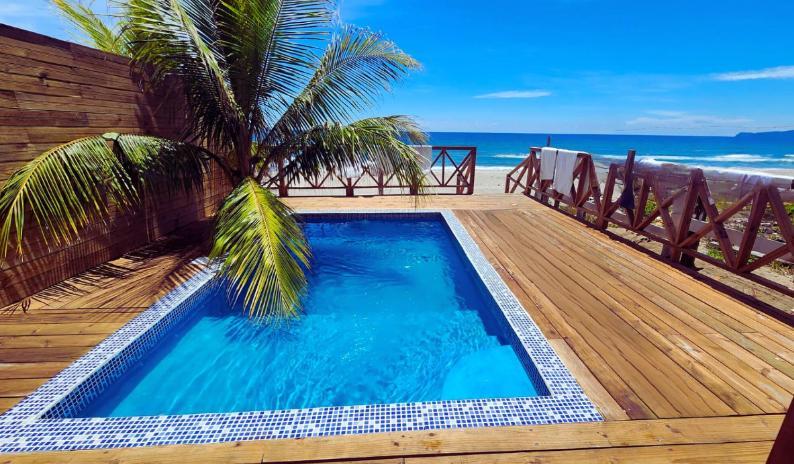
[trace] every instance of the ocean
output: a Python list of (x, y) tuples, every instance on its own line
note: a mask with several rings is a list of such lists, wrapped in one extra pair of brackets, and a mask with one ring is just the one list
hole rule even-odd
[(609, 135), (557, 134), (468, 133), (454, 132), (429, 132), (430, 142), (434, 145), (464, 145), (477, 147), (477, 165), (481, 168), (512, 168), (528, 155), (529, 146), (545, 146), (547, 135), (551, 136), (552, 146), (592, 153), (597, 161), (606, 163), (624, 160), (628, 149), (636, 149), (637, 159), (646, 162), (687, 164), (685, 165), (748, 171), (774, 169), (794, 169), (794, 141), (770, 140), (759, 137), (687, 136)]

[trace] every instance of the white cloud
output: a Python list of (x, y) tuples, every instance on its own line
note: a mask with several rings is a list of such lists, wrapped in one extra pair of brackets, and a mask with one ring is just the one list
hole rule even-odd
[(729, 118), (720, 116), (696, 114), (680, 111), (666, 111), (658, 110), (656, 111), (646, 111), (646, 116), (641, 116), (630, 120), (625, 123), (628, 125), (636, 128), (651, 129), (685, 129), (712, 128), (737, 128), (753, 121), (746, 118)]
[(545, 97), (552, 95), (551, 91), (541, 90), (510, 90), (508, 91), (503, 91), (484, 94), (475, 96), (474, 98), (481, 99), (525, 99)]
[(779, 66), (778, 67), (764, 68), (765, 69), (714, 74), (713, 79), (721, 81), (737, 81), (748, 80), (771, 79), (794, 79), (794, 66)]

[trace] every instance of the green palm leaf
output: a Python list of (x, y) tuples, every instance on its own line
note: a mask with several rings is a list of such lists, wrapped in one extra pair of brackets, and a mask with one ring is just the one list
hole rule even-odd
[(404, 116), (391, 116), (362, 119), (347, 125), (336, 123), (329, 123), (312, 128), (297, 139), (297, 145), (278, 149), (288, 153), (295, 153), (286, 165), (285, 172), (288, 178), (298, 175), (311, 178), (324, 170), (335, 170), (339, 172), (351, 167), (368, 166), (386, 174), (393, 174), (405, 185), (413, 185), (422, 186), (424, 177), (422, 170), (423, 160), (419, 159), (418, 153), (401, 139), (406, 136), (414, 145), (426, 143), (426, 135), (421, 131), (413, 120)]
[(43, 153), (12, 175), (0, 191), (0, 261), (5, 260), (10, 247), (12, 235), (15, 235), (17, 252), (21, 254), (23, 250), (23, 233), (28, 210), (34, 216), (45, 240), (54, 240), (56, 244), (67, 243), (76, 239), (91, 222), (106, 219), (109, 203), (129, 208), (138, 202), (138, 195), (131, 178), (121, 162), (102, 136), (82, 138), (53, 148)]
[(74, 4), (68, 0), (52, 0), (61, 15), (86, 37), (83, 42), (93, 47), (106, 52), (129, 57), (130, 49), (125, 30), (126, 21), (122, 21), (114, 26), (110, 25), (90, 8), (78, 2)]
[(331, 4), (326, 0), (222, 0), (218, 9), (218, 26), (220, 41), (228, 58), (230, 79), (240, 106), (249, 114), (252, 125), (257, 128), (260, 135), (267, 125), (275, 120), (273, 112), (281, 113), (284, 109), (283, 102), (290, 100), (302, 87), (314, 71), (319, 40), (326, 38), (332, 17)]
[(150, 191), (167, 190), (172, 193), (179, 191), (187, 191), (202, 190), (209, 163), (213, 156), (210, 152), (198, 146), (157, 137), (139, 135), (119, 134), (105, 134), (105, 138), (114, 138), (118, 148), (117, 152), (123, 159), (129, 170), (135, 173), (135, 177), (143, 183), (143, 187)]
[(52, 240), (59, 245), (70, 243), (78, 239), (91, 223), (107, 221), (110, 207), (133, 210), (140, 206), (143, 190), (172, 192), (202, 188), (209, 158), (206, 152), (201, 148), (165, 139), (145, 136), (109, 133), (101, 136), (85, 137), (53, 148), (43, 153), (12, 175), (0, 190), (0, 261), (6, 260), (13, 237), (18, 255), (23, 252), (25, 223), (28, 212), (33, 215), (45, 241)]
[(381, 35), (359, 28), (347, 26), (334, 36), (322, 57), (313, 76), (304, 89), (288, 108), (273, 128), (265, 141), (265, 145), (275, 145), (289, 139), (295, 134), (304, 132), (319, 124), (323, 124), (329, 121), (343, 122), (350, 121), (354, 115), (368, 108), (379, 95), (386, 91), (411, 71), (421, 67), (418, 62), (398, 48), (394, 43), (384, 39)]
[(220, 263), (219, 274), (230, 282), (232, 298), (237, 299), (241, 296), (250, 316), (269, 320), (297, 316), (299, 301), (306, 282), (302, 266), (308, 267), (310, 253), (302, 232), (295, 220), (290, 209), (250, 177), (243, 180), (226, 199), (217, 216), (214, 240), (210, 258)]

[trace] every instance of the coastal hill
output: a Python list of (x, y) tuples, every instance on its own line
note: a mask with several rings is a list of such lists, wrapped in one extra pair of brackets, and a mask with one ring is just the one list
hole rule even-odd
[(787, 131), (755, 132), (741, 132), (736, 134), (735, 138), (750, 141), (776, 141), (787, 142), (791, 141), (794, 142), (794, 130), (789, 130)]

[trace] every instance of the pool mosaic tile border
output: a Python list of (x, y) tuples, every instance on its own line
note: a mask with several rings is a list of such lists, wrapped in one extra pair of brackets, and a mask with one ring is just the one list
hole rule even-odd
[(0, 452), (19, 452), (148, 446), (174, 444), (198, 444), (246, 440), (314, 437), (332, 435), (492, 426), (527, 425), (599, 421), (603, 419), (551, 347), (539, 329), (482, 253), (473, 239), (451, 211), (430, 209), (394, 210), (299, 211), (303, 214), (415, 216), (439, 213), (500, 309), (522, 349), (516, 350), (525, 362), (530, 361), (537, 368), (533, 372), (548, 389), (549, 395), (527, 398), (485, 399), (330, 407), (292, 410), (113, 418), (65, 418), (95, 397), (127, 367), (141, 358), (171, 326), (180, 320), (191, 305), (206, 295), (215, 272), (204, 259), (195, 260), (205, 268), (136, 317), (0, 417)]

